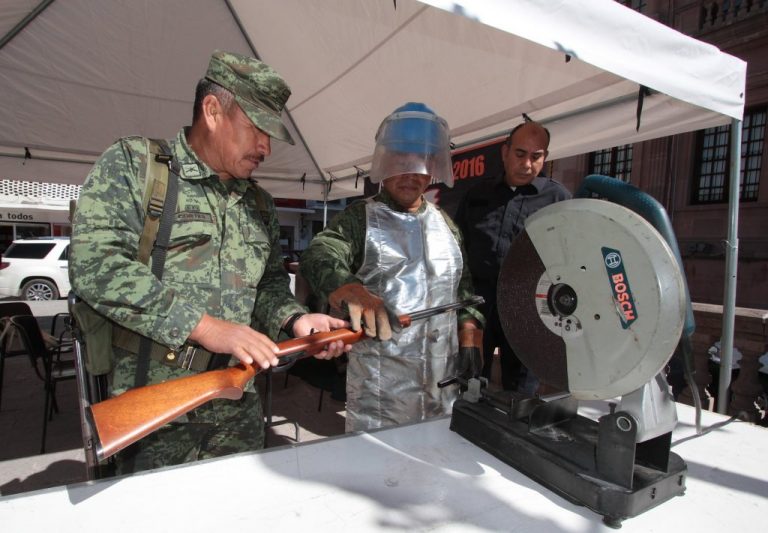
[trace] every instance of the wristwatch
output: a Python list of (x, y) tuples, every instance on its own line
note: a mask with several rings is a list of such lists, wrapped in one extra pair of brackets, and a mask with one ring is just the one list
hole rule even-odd
[(298, 312), (293, 314), (289, 317), (281, 328), (287, 335), (291, 337), (295, 337), (294, 332), (294, 326), (297, 320), (308, 313)]

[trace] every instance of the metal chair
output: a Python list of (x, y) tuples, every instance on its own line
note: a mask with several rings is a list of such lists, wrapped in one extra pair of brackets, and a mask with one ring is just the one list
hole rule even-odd
[[(285, 419), (283, 420), (273, 420), (272, 405), (272, 394), (273, 386), (272, 381), (274, 373), (286, 372), (286, 381), (288, 376), (287, 368), (280, 368), (279, 366), (268, 369), (265, 374), (265, 404), (264, 408), (265, 430), (276, 426), (288, 424), (293, 426), (295, 434), (295, 442), (300, 442), (300, 429), (299, 424), (295, 421)], [(268, 448), (269, 433), (265, 432), (264, 446)]]
[[(10, 321), (10, 317), (18, 315), (33, 315), (27, 302), (18, 301), (0, 302), (0, 402), (2, 398), (2, 390), (5, 360), (10, 357), (26, 355), (26, 351), (20, 346), (20, 342), (15, 335), (15, 330)], [(67, 347), (63, 351), (68, 351), (69, 340), (64, 335), (65, 329), (59, 327), (59, 318), (63, 324), (69, 313), (57, 313), (52, 319), (49, 333), (45, 334), (47, 345), (62, 343)]]
[(329, 392), (333, 400), (346, 401), (346, 354), (338, 359), (328, 360), (320, 360), (312, 358), (308, 358), (299, 360), (288, 370), (288, 373), (299, 377), (311, 386), (318, 388), (320, 390), (317, 411), (322, 411), (324, 392)]
[(0, 305), (0, 403), (2, 398), (2, 389), (4, 373), (4, 367), (6, 358), (22, 355), (26, 355), (26, 351), (21, 348), (14, 335), (14, 329), (10, 321), (10, 317), (17, 315), (31, 315), (32, 313), (28, 305), (24, 302), (2, 302)]
[(58, 412), (58, 406), (56, 402), (55, 393), (56, 384), (61, 381), (75, 379), (75, 367), (73, 358), (62, 358), (63, 353), (72, 352), (72, 344), (65, 343), (63, 338), (54, 346), (47, 345), (37, 319), (31, 315), (18, 315), (10, 317), (10, 322), (14, 327), (36, 373), (43, 382), (45, 393), (43, 428), (40, 454), (45, 453), (45, 448), (48, 422), (52, 417), (54, 412)]
[(86, 463), (86, 475), (88, 480), (94, 480), (114, 476), (114, 457), (111, 457), (104, 462), (100, 462), (98, 456), (98, 439), (89, 416), (90, 406), (108, 398), (108, 383), (106, 374), (93, 374), (87, 370), (87, 353), (88, 347), (82, 326), (78, 321), (78, 314), (75, 307), (81, 303), (79, 298), (71, 291), (68, 296), (68, 306), (70, 319), (68, 323), (74, 345), (74, 352), (75, 370), (78, 392), (78, 398), (81, 432)]

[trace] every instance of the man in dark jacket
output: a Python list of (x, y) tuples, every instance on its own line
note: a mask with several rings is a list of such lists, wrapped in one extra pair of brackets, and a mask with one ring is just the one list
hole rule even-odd
[(484, 180), (473, 187), (464, 198), (457, 213), (456, 221), (463, 234), (475, 291), (485, 298), (486, 304), (482, 310), (487, 321), (484, 334), (483, 351), (485, 359), (483, 375), (490, 380), (494, 348), (499, 347), (503, 389), (508, 390), (517, 390), (521, 377), (522, 365), (507, 341), (500, 325), (496, 302), (497, 281), (501, 265), (514, 239), (524, 228), (526, 218), (538, 210), (552, 203), (570, 198), (571, 194), (562, 184), (541, 174), (548, 152), (550, 137), (548, 130), (536, 122), (525, 122), (512, 130), (501, 149), (502, 158), (505, 171), (503, 177)]

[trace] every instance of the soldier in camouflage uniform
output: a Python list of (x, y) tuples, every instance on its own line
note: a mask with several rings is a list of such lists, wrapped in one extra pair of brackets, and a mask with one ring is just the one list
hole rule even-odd
[[(278, 221), (271, 196), (248, 177), (271, 151), (270, 138), (294, 143), (279, 116), (291, 91), (274, 69), (259, 61), (232, 53), (215, 51), (204, 78), (197, 85), (192, 127), (182, 129), (168, 145), (179, 170), (177, 203), (165, 268), (159, 280), (137, 256), (145, 218), (144, 193), (148, 153), (146, 140), (138, 137), (123, 138), (108, 148), (91, 170), (82, 189), (74, 218), (69, 273), (74, 292), (97, 313), (113, 322), (114, 367), (110, 375), (110, 394), (117, 395), (141, 382), (145, 376), (137, 377), (138, 347), (142, 336), (153, 340), (146, 383), (154, 383), (229, 364), (254, 362), (265, 369), (277, 364), (274, 341), (281, 329), (293, 337), (344, 326), (346, 322), (323, 314), (310, 313), (293, 299), (280, 254)], [(115, 456), (118, 474), (262, 448), (264, 440), (264, 424), (259, 397), (251, 384), (240, 401), (214, 400), (167, 425)], [(323, 359), (337, 356), (350, 347), (336, 341), (316, 356)], [(178, 363), (188, 347), (195, 349), (195, 358), (180, 369)]]
[(364, 430), (417, 421), (449, 413), (458, 391), (456, 385), (438, 389), (437, 382), (464, 373), (469, 365), (471, 375), (480, 372), (481, 315), (473, 308), (416, 322), (401, 331), (392, 331), (387, 311), (403, 314), (468, 298), (473, 294), (470, 274), (466, 268), (460, 233), (447, 215), (422, 196), (431, 179), (453, 185), (447, 123), (422, 103), (407, 103), (386, 118), (378, 130), (370, 175), (373, 182), (383, 181), (383, 190), (374, 197), (352, 204), (315, 237), (301, 259), (301, 272), (320, 301), (326, 298), (333, 309), (347, 308), (353, 329), (364, 327), (367, 335), (379, 339), (369, 339), (353, 345), (347, 368), (347, 431)]

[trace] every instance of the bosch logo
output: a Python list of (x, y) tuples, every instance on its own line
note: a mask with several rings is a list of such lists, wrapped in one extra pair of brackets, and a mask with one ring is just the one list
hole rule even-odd
[(617, 252), (612, 252), (607, 254), (604, 258), (605, 264), (608, 268), (613, 269), (618, 268), (621, 264), (621, 257)]
[(636, 305), (622, 258), (621, 254), (619, 250), (603, 247), (601, 250), (613, 297), (622, 327), (625, 329), (629, 328), (638, 318), (638, 314)]
[(624, 274), (620, 273), (612, 276), (611, 279), (613, 285), (613, 289), (615, 301), (622, 313), (626, 323), (630, 323), (636, 319), (634, 301), (627, 282), (625, 279)]

